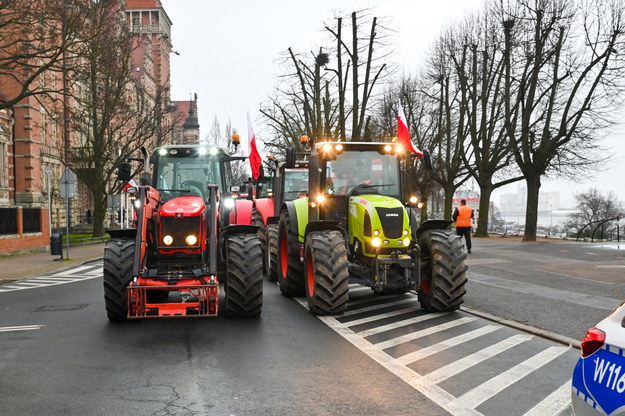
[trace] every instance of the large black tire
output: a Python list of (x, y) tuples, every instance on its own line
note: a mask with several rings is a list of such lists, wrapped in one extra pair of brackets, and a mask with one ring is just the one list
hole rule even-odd
[(270, 224), (266, 226), (267, 234), (267, 246), (266, 244), (267, 249), (265, 254), (267, 266), (267, 277), (270, 282), (278, 282), (278, 224)]
[(428, 230), (423, 233), (419, 239), (419, 244), (422, 251), (422, 279), (427, 282), (421, 285), (419, 293), (419, 300), (422, 307), (429, 311), (439, 311), (444, 312), (457, 310), (463, 302), (463, 298), (466, 292), (465, 285), (467, 281), (466, 273), (467, 269), (465, 261), (467, 256), (460, 238), (453, 231), (443, 230)]
[(292, 231), (291, 222), (297, 219), (291, 219), (287, 210), (283, 210), (280, 216), (278, 235), (278, 260), (277, 264), (279, 285), (282, 294), (287, 297), (300, 296), (305, 296), (305, 291), (303, 274), (304, 268), (302, 263), (300, 263), (300, 243), (297, 234)]
[(103, 279), (105, 303), (107, 315), (108, 319), (113, 322), (119, 322), (127, 320), (128, 310), (128, 299), (127, 288), (132, 279), (132, 272), (135, 249), (135, 239), (128, 239), (119, 238), (108, 240), (105, 246), (103, 262)]
[[(266, 227), (263, 221), (261, 214), (253, 207), (252, 214), (252, 224), (259, 227), (257, 234), (259, 238), (261, 243), (261, 247), (264, 253), (267, 249), (267, 242)], [(267, 273), (268, 269), (268, 265), (266, 261), (266, 256), (263, 256), (262, 263), (263, 261), (263, 273)]]
[(310, 312), (319, 315), (325, 315), (340, 314), (344, 312), (347, 306), (349, 286), (349, 276), (346, 244), (343, 235), (338, 231), (325, 230), (309, 233), (306, 239), (305, 248), (306, 294)]
[(226, 240), (226, 268), (225, 297), (225, 311), (229, 316), (244, 317), (260, 316), (262, 308), (263, 286), (262, 263), (262, 252), (260, 242), (256, 235), (246, 234), (236, 234), (229, 236)]

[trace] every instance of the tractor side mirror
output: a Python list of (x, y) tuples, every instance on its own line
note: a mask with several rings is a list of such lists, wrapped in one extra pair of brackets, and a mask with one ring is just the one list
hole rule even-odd
[(431, 158), (429, 151), (424, 149), (423, 152), (423, 159), (426, 169), (431, 171), (433, 170)]
[(119, 164), (118, 169), (118, 180), (123, 183), (128, 183), (131, 179), (131, 164), (128, 162), (123, 162)]
[(295, 147), (291, 147), (286, 150), (286, 156), (285, 167), (288, 168), (292, 168), (295, 166), (296, 156), (296, 151)]

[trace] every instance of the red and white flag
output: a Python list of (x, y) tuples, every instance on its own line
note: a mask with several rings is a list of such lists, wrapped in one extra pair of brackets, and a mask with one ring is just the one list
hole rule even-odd
[(134, 187), (136, 188), (138, 186), (134, 179), (131, 179), (123, 188), (123, 189), (121, 190), (126, 191), (130, 188)]
[(247, 114), (248, 124), (248, 132), (249, 146), (250, 152), (249, 157), (250, 165), (252, 173), (252, 177), (255, 181), (259, 178), (260, 174), (260, 169), (262, 161), (261, 157), (258, 151), (255, 135), (253, 129), (252, 123), (250, 117), (249, 110)]
[(414, 146), (410, 137), (407, 120), (400, 101), (398, 104), (398, 117), (397, 134), (398, 142), (404, 146), (408, 150), (422, 157), (423, 157), (423, 153)]

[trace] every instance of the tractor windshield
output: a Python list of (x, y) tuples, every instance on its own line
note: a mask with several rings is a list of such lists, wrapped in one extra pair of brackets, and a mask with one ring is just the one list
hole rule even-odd
[(284, 188), (284, 200), (288, 201), (296, 199), (302, 195), (307, 194), (308, 190), (308, 170), (285, 170), (284, 174), (285, 178), (284, 179), (285, 183)]
[(221, 175), (220, 159), (218, 155), (201, 154), (195, 149), (179, 149), (174, 154), (170, 148), (166, 153), (158, 156), (154, 169), (155, 186), (161, 193), (162, 200), (166, 201), (175, 197), (184, 196), (200, 196), (205, 200), (208, 196), (207, 184), (216, 184), (223, 190)]
[(356, 185), (361, 185), (375, 189), (380, 194), (396, 197), (400, 197), (399, 182), (399, 166), (397, 156), (369, 151), (346, 151), (336, 155), (335, 160), (328, 160), (326, 166), (326, 192), (337, 196), (348, 195)]

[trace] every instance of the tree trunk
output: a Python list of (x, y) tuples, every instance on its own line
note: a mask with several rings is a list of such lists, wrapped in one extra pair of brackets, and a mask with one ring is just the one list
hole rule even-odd
[(490, 201), (492, 190), (492, 186), (480, 186), (480, 194), (479, 215), (478, 217), (477, 228), (475, 232), (475, 237), (488, 237), (488, 225), (489, 213)]
[(94, 209), (93, 216), (93, 237), (100, 237), (104, 235), (104, 221), (106, 214), (107, 203), (106, 199), (106, 195), (103, 193), (93, 193), (93, 205)]
[(526, 218), (525, 216), (525, 229), (522, 241), (527, 242), (536, 242), (537, 226), (537, 218), (538, 210), (539, 192), (541, 184), (541, 179), (540, 175), (532, 175), (526, 177), (527, 191)]
[(444, 203), (444, 219), (449, 220), (453, 219), (452, 218), (453, 202), (453, 198), (456, 188), (454, 187), (446, 187), (444, 190), (445, 194)]

